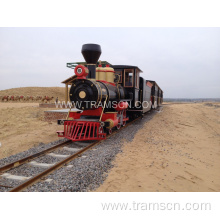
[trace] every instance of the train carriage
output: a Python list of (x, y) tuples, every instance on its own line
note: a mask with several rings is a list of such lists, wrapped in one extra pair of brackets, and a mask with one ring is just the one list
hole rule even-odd
[(151, 80), (146, 80), (152, 84), (151, 95), (152, 108), (157, 108), (157, 107), (162, 105), (163, 101), (163, 92), (159, 86), (156, 82)]

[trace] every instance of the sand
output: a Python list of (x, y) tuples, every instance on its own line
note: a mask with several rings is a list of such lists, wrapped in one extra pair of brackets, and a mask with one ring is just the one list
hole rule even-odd
[[(8, 89), (4, 90), (0, 90), (0, 96), (34, 96), (32, 97), (40, 96), (44, 97), (45, 96), (54, 97), (54, 99), (52, 101), (54, 102), (56, 97), (58, 97), (60, 101), (64, 101), (65, 99), (65, 87), (63, 84), (63, 87), (24, 87)], [(22, 100), (17, 102), (32, 102), (34, 101), (28, 100), (30, 101)], [(8, 101), (10, 102), (14, 102), (16, 101)], [(42, 101), (37, 101), (40, 102)], [(0, 101), (1, 103), (1, 99)]]
[[(27, 100), (16, 101), (2, 102), (0, 99), (0, 159), (29, 149), (36, 145), (40, 143), (48, 143), (59, 139), (56, 133), (57, 130), (62, 130), (62, 128), (55, 123), (57, 122), (49, 123), (44, 121), (44, 111), (53, 109), (38, 108), (40, 101), (25, 101)], [(40, 96), (45, 97), (43, 96), (55, 97), (51, 102), (52, 104), (58, 96), (60, 101), (64, 101), (65, 91), (65, 86), (62, 87), (28, 87), (14, 88), (0, 91), (0, 96), (6, 96), (4, 95), (15, 96), (34, 96), (32, 97)]]
[(17, 102), (19, 103), (5, 102), (1, 103), (0, 101), (0, 110), (3, 109), (11, 108), (15, 108), (30, 107), (39, 107), (39, 103), (21, 103)]
[(57, 122), (49, 123), (44, 121), (44, 111), (52, 109), (43, 108), (39, 108), (39, 103), (6, 103), (0, 102), (0, 148), (0, 159), (29, 149), (36, 145), (40, 143), (48, 143), (59, 139), (56, 133), (57, 130), (62, 130), (62, 128), (55, 123)]
[(183, 192), (190, 191), (188, 192), (220, 191), (220, 104), (209, 105), (202, 103), (180, 104), (167, 104), (163, 105), (163, 110), (160, 112), (151, 120), (144, 125), (143, 129), (139, 130), (131, 143), (124, 143), (122, 153), (118, 154), (114, 162), (114, 166), (110, 172), (107, 178), (97, 191), (102, 191), (149, 192), (166, 191), (170, 192), (174, 191)]

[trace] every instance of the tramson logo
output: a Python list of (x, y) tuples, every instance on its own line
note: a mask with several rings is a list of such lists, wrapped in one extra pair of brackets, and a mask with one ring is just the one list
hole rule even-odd
[[(68, 102), (62, 101), (59, 101), (55, 103), (56, 108), (74, 108), (81, 109), (83, 105), (87, 110), (89, 107), (100, 108), (98, 107), (107, 108), (114, 108), (119, 107), (120, 109), (120, 106), (117, 101), (109, 101), (105, 103), (106, 102), (98, 102), (98, 103), (95, 101), (75, 101), (77, 102), (71, 101), (73, 102), (67, 101)], [(130, 109), (134, 108), (139, 109), (147, 109), (151, 108), (156, 109), (157, 107), (157, 101), (155, 101), (152, 105), (152, 102), (145, 101), (141, 102), (139, 101), (135, 101), (134, 106), (132, 105), (132, 101), (127, 101), (129, 110)]]

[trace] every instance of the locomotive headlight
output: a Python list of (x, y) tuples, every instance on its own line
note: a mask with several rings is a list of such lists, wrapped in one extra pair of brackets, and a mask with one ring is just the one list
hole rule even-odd
[(86, 67), (82, 65), (77, 65), (79, 66), (76, 66), (74, 71), (77, 76), (77, 78), (85, 79), (89, 72), (87, 67), (86, 69)]
[(80, 73), (78, 74), (82, 73), (82, 68), (78, 68), (77, 71), (77, 73)]

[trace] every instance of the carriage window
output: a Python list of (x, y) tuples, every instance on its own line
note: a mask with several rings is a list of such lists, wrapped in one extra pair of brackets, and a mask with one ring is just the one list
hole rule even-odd
[(139, 72), (140, 71), (136, 70), (136, 78), (135, 87), (138, 88), (139, 88)]
[(122, 71), (118, 71), (120, 70), (114, 72), (116, 73), (114, 74), (119, 75), (120, 78), (119, 83), (122, 83)]
[(133, 74), (134, 76), (133, 70), (124, 70), (124, 86), (127, 87), (133, 87)]

